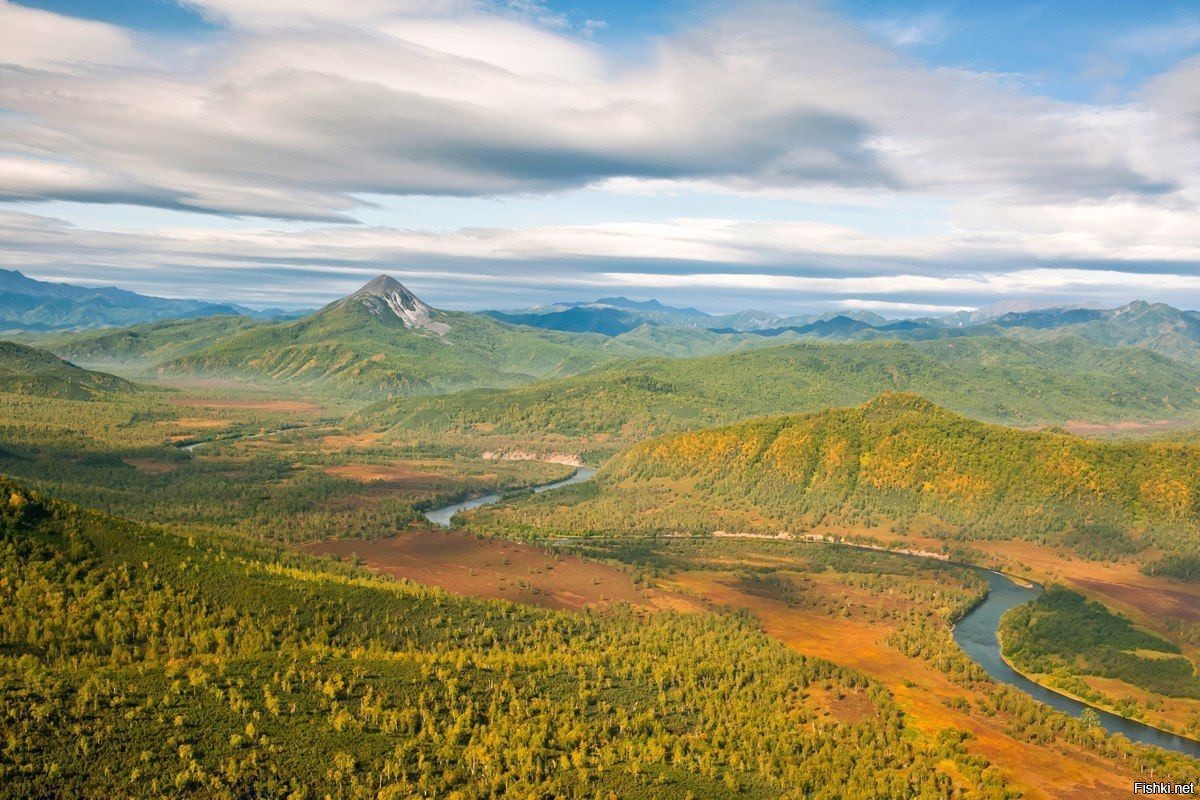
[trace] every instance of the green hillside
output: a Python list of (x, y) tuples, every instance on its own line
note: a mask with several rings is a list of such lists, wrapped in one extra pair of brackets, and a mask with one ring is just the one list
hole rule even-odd
[(38, 345), (88, 365), (132, 367), (150, 374), (209, 376), (285, 384), (293, 389), (366, 398), (423, 395), (481, 386), (510, 387), (544, 377), (571, 375), (607, 362), (647, 355), (678, 356), (723, 352), (770, 343), (749, 334), (718, 334), (706, 330), (643, 326), (616, 337), (555, 331), (502, 323), (485, 316), (440, 310), (428, 306), (395, 280), (382, 276), (354, 294), (302, 319), (273, 324), (242, 317), (218, 317), (168, 321), (100, 332), (45, 335), (30, 339)]
[(1166, 304), (1136, 301), (1118, 308), (1107, 310), (1049, 310), (1010, 314), (996, 320), (995, 325), (1012, 335), (1033, 340), (1045, 340), (1065, 336), (1079, 337), (1106, 346), (1143, 348), (1191, 365), (1200, 365), (1200, 314), (1194, 311), (1182, 311)]
[(482, 316), (431, 309), (397, 283), (388, 279), (373, 282), (357, 293), (296, 322), (257, 327), (219, 341), (199, 351), (164, 364), (161, 368), (165, 373), (195, 373), (319, 385), (335, 390), (378, 396), (425, 394), (482, 385), (511, 386), (545, 375), (574, 373), (605, 360), (598, 347), (601, 336), (575, 335), (506, 325)]
[(83, 333), (57, 334), (36, 339), (37, 344), (63, 357), (85, 364), (151, 367), (168, 360), (177, 358), (204, 348), (220, 340), (244, 331), (266, 324), (243, 316), (215, 316), (209, 317), (167, 320), (122, 328)]
[[(620, 797), (624, 798), (1003, 797), (1003, 778), (955, 737), (914, 737), (888, 690), (852, 671), (793, 653), (743, 616), (710, 614), (562, 614), (497, 602), (471, 600), (229, 540), (203, 544), (46, 499), (0, 476), (0, 699), (0, 787), (12, 797), (332, 797), (357, 798)], [(859, 693), (867, 707), (854, 723), (825, 720), (812, 692)]]
[(0, 392), (42, 397), (78, 400), (88, 400), (110, 395), (136, 391), (136, 386), (115, 376), (83, 369), (50, 353), (11, 342), (0, 342)]
[(1200, 476), (1194, 468), (1200, 453), (1194, 446), (1159, 443), (1104, 443), (1053, 432), (1027, 432), (981, 423), (938, 407), (912, 394), (886, 394), (864, 405), (809, 414), (761, 418), (742, 424), (669, 436), (638, 445), (611, 459), (592, 483), (477, 513), (474, 523), (516, 531), (683, 532), (708, 533), (718, 529), (801, 532), (820, 523), (860, 526), (890, 523), (901, 531), (914, 524), (943, 534), (967, 539), (1020, 537), (1072, 546), (1085, 556), (1108, 559), (1139, 551), (1151, 543), (1194, 550), (1200, 523)]
[(470, 436), (481, 433), (534, 440), (571, 439), (576, 448), (601, 450), (666, 432), (730, 422), (764, 414), (796, 412), (859, 403), (885, 391), (915, 391), (939, 404), (984, 420), (1020, 424), (1190, 417), (1200, 412), (1200, 371), (1141, 350), (1113, 350), (1070, 337), (1040, 344), (997, 337), (965, 337), (926, 342), (803, 343), (693, 359), (646, 358), (597, 369), (584, 374), (503, 391), (474, 391), (444, 397), (403, 399), (369, 408), (357, 418), (361, 425), (436, 434)]

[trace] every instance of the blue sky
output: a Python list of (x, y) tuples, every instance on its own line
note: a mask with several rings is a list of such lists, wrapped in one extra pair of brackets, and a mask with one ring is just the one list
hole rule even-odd
[(1116, 304), (1140, 297), (1200, 307), (1200, 6), (1181, 2), (826, 2), (649, 3), (440, 0), (25, 0), (0, 0), (0, 262), (39, 277), (265, 305), (312, 305), (388, 270), (443, 307), (474, 308), (622, 294), (722, 310), (753, 306), (788, 312), (859, 306), (895, 315), (946, 311), (1004, 300)]

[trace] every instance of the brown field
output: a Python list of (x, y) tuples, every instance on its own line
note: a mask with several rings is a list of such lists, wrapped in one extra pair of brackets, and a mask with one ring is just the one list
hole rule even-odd
[(367, 432), (356, 434), (333, 434), (320, 437), (319, 444), (322, 449), (338, 451), (358, 447), (369, 447), (378, 443), (382, 438), (380, 434)]
[(301, 413), (319, 413), (323, 410), (320, 406), (313, 403), (300, 401), (269, 398), (212, 398), (183, 397), (172, 399), (176, 405), (197, 408), (228, 409), (247, 409), (269, 411)]
[(855, 619), (832, 618), (820, 612), (793, 608), (777, 601), (744, 593), (733, 586), (733, 577), (727, 573), (695, 571), (678, 574), (664, 584), (717, 605), (749, 608), (759, 617), (766, 633), (800, 652), (860, 670), (887, 685), (910, 720), (919, 730), (930, 735), (949, 726), (969, 731), (976, 737), (966, 746), (995, 764), (1029, 798), (1126, 798), (1136, 777), (1080, 748), (1059, 744), (1048, 746), (1023, 742), (1005, 733), (1006, 720), (1000, 717), (991, 718), (950, 707), (945, 702), (972, 695), (920, 659), (911, 659), (881, 641), (892, 630), (888, 625)]
[(1144, 575), (1136, 564), (1096, 562), (1065, 555), (1053, 548), (1022, 541), (975, 542), (977, 549), (1024, 569), (1033, 578), (1044, 581), (1058, 581), (1099, 600), (1111, 608), (1129, 616), (1138, 623), (1164, 635), (1169, 634), (1164, 623), (1169, 618), (1200, 623), (1200, 585), (1164, 577)]
[(178, 466), (174, 462), (150, 458), (128, 458), (122, 460), (128, 465), (144, 473), (154, 475), (168, 474), (176, 470)]
[(822, 716), (842, 724), (855, 724), (878, 718), (878, 710), (864, 690), (846, 690), (835, 688), (826, 689), (822, 687), (812, 686), (807, 691), (810, 703), (820, 710)]
[(1196, 426), (1197, 419), (1166, 419), (1143, 422), (1126, 421), (1102, 423), (1073, 420), (1062, 425), (1063, 429), (1072, 434), (1090, 437), (1105, 437), (1158, 434)]
[[(442, 476), (418, 471), (406, 466), (394, 465), (365, 465), (351, 464), (323, 468), (325, 473), (366, 483), (383, 482), (402, 484), (407, 488), (420, 489), (429, 488), (446, 479)], [(494, 476), (479, 476), (485, 479)]]
[(366, 567), (387, 574), (446, 589), (457, 594), (494, 599), (503, 599), (551, 609), (576, 610), (591, 606), (600, 607), (623, 602), (642, 609), (688, 609), (696, 606), (686, 599), (658, 589), (645, 589), (635, 586), (630, 576), (617, 568), (594, 561), (557, 554), (538, 547), (497, 539), (479, 538), (466, 532), (416, 529), (382, 540), (332, 540), (304, 545), (304, 551), (347, 558), (356, 555)]
[(165, 426), (174, 426), (188, 429), (209, 430), (220, 429), (228, 427), (233, 423), (230, 420), (201, 417), (182, 417), (173, 421), (164, 421), (157, 424)]

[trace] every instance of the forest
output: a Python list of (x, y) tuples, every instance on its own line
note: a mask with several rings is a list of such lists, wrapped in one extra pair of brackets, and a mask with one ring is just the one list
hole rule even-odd
[[(44, 359), (62, 384), (48, 393), (25, 381), (0, 397), (0, 500), (3, 540), (0, 688), (5, 698), (2, 782), (13, 796), (578, 797), (1018, 797), (1031, 787), (1068, 785), (1091, 763), (1111, 786), (1148, 773), (1192, 779), (1196, 767), (1185, 758), (1128, 742), (1038, 705), (1017, 690), (999, 688), (956, 648), (949, 628), (983, 598), (979, 577), (952, 565), (812, 542), (735, 540), (708, 536), (716, 530), (804, 532), (815, 521), (882, 522), (900, 533), (933, 534), (954, 557), (977, 559), (976, 545), (1007, 530), (1037, 541), (1048, 539), (1078, 556), (1184, 575), (1192, 515), (1191, 443), (1105, 443), (1051, 431), (1018, 431), (975, 422), (910, 395), (889, 394), (860, 407), (753, 421), (639, 443), (611, 458), (596, 480), (536, 496), (521, 488), (563, 478), (573, 467), (534, 460), (481, 459), (478, 440), (408, 436), (341, 422), (353, 401), (320, 395), (303, 401), (218, 382), (175, 387), (102, 380), (94, 392), (92, 372)], [(666, 604), (606, 602), (604, 585), (577, 612), (538, 608), (522, 573), (512, 574), (507, 600), (478, 600), (365, 569), (352, 542), (425, 533), (422, 509), (498, 489), (507, 501), (456, 520), (472, 541), (538, 540), (554, 554), (530, 563), (528, 579), (567, 558), (602, 563), (628, 575), (634, 598), (656, 597)], [(1166, 660), (1145, 691), (1193, 696)], [(349, 538), (345, 559), (315, 557), (309, 543)], [(1033, 751), (1050, 749), (1044, 767), (1016, 769)], [(1014, 501), (1038, 498), (1036, 513)], [(830, 649), (819, 632), (843, 638)], [(1129, 713), (1153, 713), (1142, 700)]]
[(1155, 546), (1187, 554), (1200, 524), (1194, 445), (1142, 442), (1107, 443), (1050, 431), (1022, 431), (981, 423), (942, 409), (912, 394), (891, 393), (857, 407), (790, 416), (767, 417), (732, 426), (665, 436), (630, 448), (608, 462), (592, 484), (506, 506), (480, 510), (470, 521), (479, 528), (514, 535), (632, 532), (705, 534), (718, 530), (801, 534), (816, 525), (887, 526), (899, 533), (919, 529), (948, 543), (1017, 538), (1066, 546), (1088, 558), (1117, 559)]
[[(557, 796), (674, 797), (1008, 797), (1000, 773), (966, 752), (958, 737), (914, 741), (887, 690), (848, 670), (797, 654), (763, 636), (746, 615), (567, 615), (463, 598), (301, 558), (268, 548), (247, 549), (239, 540), (197, 542), (76, 508), (3, 479), (0, 512), (3, 657), (0, 661), (5, 733), (0, 781), (14, 795), (270, 796), (443, 797)], [(874, 711), (860, 722), (817, 724), (810, 696), (815, 690), (864, 693)]]
[(1010, 425), (1061, 424), (1074, 420), (1194, 418), (1200, 403), (1194, 386), (1200, 385), (1200, 370), (1143, 350), (1114, 350), (1069, 337), (1035, 343), (989, 336), (964, 336), (923, 342), (799, 343), (696, 358), (644, 358), (596, 368), (581, 374), (503, 390), (479, 389), (427, 398), (401, 398), (375, 404), (350, 417), (351, 424), (368, 429), (383, 429), (399, 439), (437, 438), (483, 449), (509, 443), (568, 448), (600, 459), (656, 435), (740, 422), (757, 416), (807, 412), (862, 403), (887, 391), (916, 392), (933, 402), (976, 419)]

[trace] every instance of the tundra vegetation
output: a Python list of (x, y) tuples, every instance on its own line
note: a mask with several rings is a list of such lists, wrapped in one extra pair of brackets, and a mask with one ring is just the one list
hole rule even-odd
[[(951, 563), (828, 544), (836, 538), (1008, 567), (1057, 586), (1004, 620), (1004, 643), (1015, 666), (1045, 683), (1158, 726), (1200, 736), (1200, 597), (1195, 434), (1134, 439), (1079, 438), (1058, 425), (1187, 425), (1200, 409), (1200, 371), (1143, 349), (1110, 349), (1091, 336), (939, 334), (917, 342), (799, 343), (788, 337), (642, 325), (611, 336), (508, 325), (492, 318), (431, 309), (394, 282), (379, 281), (311, 316), (280, 322), (221, 316), (40, 337), (53, 352), (2, 344), (0, 393), (0, 794), (11, 796), (281, 797), (976, 798), (1120, 796), (1135, 779), (1200, 781), (1195, 759), (1128, 742), (995, 683), (955, 646), (950, 627), (985, 596), (978, 575)], [(593, 481), (537, 495), (523, 490), (572, 474), (564, 464), (482, 457), (572, 455), (603, 468)], [(507, 502), (458, 516), (452, 534), (430, 530), (421, 511), (494, 490)], [(355, 547), (388, 536), (421, 546), (368, 548), (379, 570), (364, 569)], [(464, 552), (462, 564), (432, 560)]]

